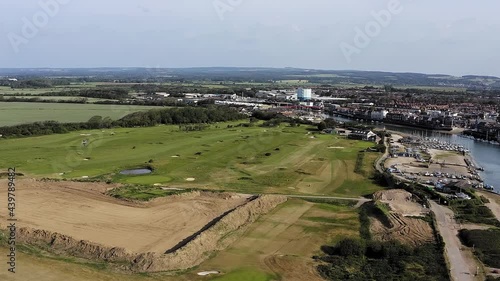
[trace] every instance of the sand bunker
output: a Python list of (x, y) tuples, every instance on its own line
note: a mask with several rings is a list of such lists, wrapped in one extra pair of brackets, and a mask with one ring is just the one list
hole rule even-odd
[(191, 182), (197, 180), (194, 178), (187, 178), (184, 180)]
[(217, 271), (203, 271), (205, 272), (201, 272), (197, 273), (197, 275), (202, 276), (206, 276), (214, 274), (218, 274), (221, 272)]

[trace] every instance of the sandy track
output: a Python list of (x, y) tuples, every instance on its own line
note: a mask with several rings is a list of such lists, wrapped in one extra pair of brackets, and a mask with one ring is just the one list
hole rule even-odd
[[(70, 236), (78, 240), (84, 240), (110, 247), (120, 247), (132, 252), (140, 253), (151, 252), (163, 253), (174, 246), (182, 240), (198, 231), (209, 222), (225, 212), (242, 204), (247, 200), (244, 196), (224, 194), (216, 195), (196, 193), (185, 196), (176, 196), (155, 200), (145, 203), (138, 203), (119, 200), (102, 194), (110, 185), (67, 182), (53, 182), (49, 183), (30, 180), (18, 180), (16, 193), (18, 205), (17, 210), (18, 226), (46, 230)], [(0, 198), (6, 198), (6, 189), (0, 189)], [(5, 221), (5, 213), (0, 213), (0, 221)], [(0, 186), (7, 186), (6, 180), (0, 180)]]
[(475, 280), (474, 275), (476, 267), (476, 264), (473, 257), (465, 251), (460, 250), (465, 247), (463, 247), (458, 237), (458, 232), (459, 226), (454, 219), (454, 215), (453, 211), (432, 201), (430, 202), (432, 210), (435, 214), (438, 229), (445, 243), (445, 253), (447, 256), (450, 266), (450, 272), (452, 280), (457, 281), (471, 281)]

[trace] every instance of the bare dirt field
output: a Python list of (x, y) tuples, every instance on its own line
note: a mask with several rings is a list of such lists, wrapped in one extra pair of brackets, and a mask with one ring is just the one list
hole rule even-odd
[(391, 211), (402, 215), (403, 216), (424, 216), (429, 213), (430, 209), (424, 208), (421, 204), (417, 203), (415, 199), (412, 194), (404, 190), (396, 189), (390, 190), (376, 192), (373, 196), (373, 199), (389, 205)]
[(428, 222), (418, 218), (413, 218), (416, 216), (422, 216), (428, 213), (429, 209), (424, 208), (413, 200), (412, 194), (402, 190), (388, 190), (378, 192), (374, 194), (374, 200), (387, 204), (390, 209), (387, 214), (387, 219), (383, 220), (376, 217), (371, 218), (370, 230), (376, 240), (384, 241), (397, 240), (405, 244), (417, 246), (418, 245), (434, 241), (434, 237), (432, 229)]
[(389, 217), (393, 227), (388, 227), (381, 222), (380, 220), (373, 218), (371, 224), (370, 229), (376, 240), (385, 241), (397, 240), (405, 244), (418, 246), (425, 243), (434, 242), (434, 238), (432, 230), (429, 224), (423, 220), (416, 218), (412, 218), (404, 217), (398, 214), (391, 213)]
[[(193, 193), (158, 199), (148, 202), (132, 202), (124, 201), (107, 196), (102, 193), (111, 186), (105, 184), (65, 182), (42, 182), (31, 180), (19, 180), (16, 185), (17, 189), (16, 194), (18, 205), (16, 212), (19, 226), (49, 231), (69, 236), (77, 240), (84, 240), (109, 247), (118, 247), (123, 248), (132, 253), (144, 253), (149, 252), (164, 253), (168, 250), (187, 237), (194, 234), (215, 218), (232, 209), (245, 203), (247, 199), (246, 196), (230, 194)], [(0, 198), (6, 198), (6, 189), (0, 189)], [(5, 213), (1, 212), (0, 221), (5, 221)], [(7, 182), (0, 179), (0, 185), (7, 186)]]

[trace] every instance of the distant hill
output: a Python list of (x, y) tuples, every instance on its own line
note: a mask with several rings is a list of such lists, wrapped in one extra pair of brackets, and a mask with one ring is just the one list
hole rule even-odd
[(266, 82), (281, 80), (307, 80), (313, 83), (324, 84), (347, 84), (392, 85), (400, 87), (411, 86), (429, 86), (456, 87), (472, 89), (485, 89), (500, 88), (500, 78), (491, 76), (484, 76), (470, 75), (459, 77), (441, 74), (401, 73), (374, 71), (328, 70), (322, 70), (291, 68), (257, 68), (225, 67), (200, 67), (196, 68), (48, 68), (0, 69), (0, 77), (14, 77), (18, 78), (39, 77), (87, 77), (107, 79), (155, 79), (160, 78), (174, 80), (204, 80), (241, 82), (245, 81)]

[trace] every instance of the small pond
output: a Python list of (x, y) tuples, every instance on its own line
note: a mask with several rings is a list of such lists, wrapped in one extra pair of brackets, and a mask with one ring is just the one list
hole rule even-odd
[(120, 171), (120, 174), (125, 175), (141, 175), (148, 174), (152, 173), (152, 170), (145, 168), (139, 168), (141, 169), (136, 169), (124, 170)]

